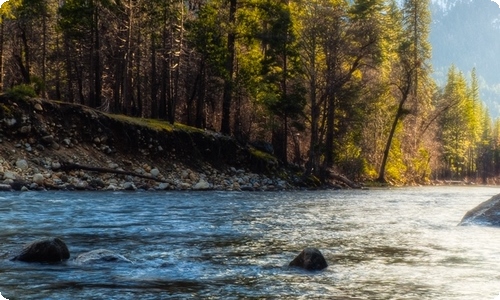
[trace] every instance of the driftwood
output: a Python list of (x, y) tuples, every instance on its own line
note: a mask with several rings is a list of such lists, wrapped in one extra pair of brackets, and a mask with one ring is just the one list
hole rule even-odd
[(110, 173), (124, 175), (128, 175), (132, 176), (151, 180), (159, 182), (166, 182), (166, 181), (155, 177), (141, 174), (136, 172), (120, 170), (113, 169), (109, 168), (95, 167), (82, 165), (73, 163), (65, 162), (61, 162), (59, 168), (55, 168), (54, 170), (58, 170), (66, 172), (76, 170), (83, 170), (96, 172), (101, 173)]
[(331, 173), (329, 174), (330, 178), (343, 183), (349, 187), (349, 188), (356, 189), (361, 189), (361, 186), (343, 176), (338, 174)]

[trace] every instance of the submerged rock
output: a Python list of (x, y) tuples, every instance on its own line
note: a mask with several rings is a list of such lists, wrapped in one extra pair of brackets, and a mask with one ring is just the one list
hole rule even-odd
[(13, 261), (36, 262), (58, 262), (69, 259), (70, 255), (69, 251), (65, 243), (61, 239), (57, 238), (49, 238), (35, 241), (24, 245), (17, 255), (12, 259)]
[(480, 204), (471, 210), (466, 213), (459, 224), (460, 225), (479, 225), (496, 226), (500, 226), (500, 194), (499, 194)]
[(99, 249), (79, 254), (75, 260), (76, 263), (81, 264), (87, 264), (107, 262), (120, 262), (131, 263), (131, 261), (121, 255), (109, 250), (105, 249)]
[(320, 251), (316, 248), (306, 248), (291, 262), (290, 262), (289, 266), (302, 268), (309, 271), (317, 271), (325, 269), (328, 265), (324, 257)]

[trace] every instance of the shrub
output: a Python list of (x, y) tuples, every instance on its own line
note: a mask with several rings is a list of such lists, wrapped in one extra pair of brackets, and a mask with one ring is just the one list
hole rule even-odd
[(37, 95), (33, 86), (28, 84), (19, 84), (21, 85), (17, 85), (6, 91), (6, 95), (14, 100), (23, 100), (27, 98), (32, 98), (37, 96)]

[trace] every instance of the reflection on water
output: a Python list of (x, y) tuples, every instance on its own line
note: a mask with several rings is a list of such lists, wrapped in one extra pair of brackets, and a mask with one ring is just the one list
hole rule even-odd
[[(495, 188), (440, 187), (384, 190), (262, 193), (213, 192), (197, 193), (121, 192), (109, 193), (89, 192), (0, 193), (1, 238), (0, 261), (0, 292), (8, 299), (275, 299), (456, 299), (461, 300), (492, 299), (499, 294), (500, 266), (500, 229), (470, 226), (456, 227), (465, 212), (498, 192)], [(105, 248), (119, 253), (131, 260), (133, 264), (78, 265), (70, 261), (60, 264), (28, 264), (8, 261), (9, 254), (26, 242), (47, 236), (60, 236), (67, 243), (73, 258), (81, 253), (100, 248)], [(331, 266), (322, 272), (310, 273), (286, 267), (288, 263), (306, 246), (318, 247), (323, 253)]]

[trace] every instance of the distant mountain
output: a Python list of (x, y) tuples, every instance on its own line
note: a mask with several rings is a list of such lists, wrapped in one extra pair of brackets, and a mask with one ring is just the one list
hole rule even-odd
[(445, 84), (447, 71), (452, 64), (467, 75), (475, 67), (480, 80), (482, 100), (486, 103), (493, 118), (500, 117), (500, 8), (498, 4), (489, 0), (433, 0), (431, 5), (432, 19), (430, 39), (433, 50), (433, 56), (432, 61), (437, 82), (441, 85)]

